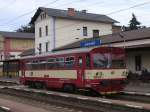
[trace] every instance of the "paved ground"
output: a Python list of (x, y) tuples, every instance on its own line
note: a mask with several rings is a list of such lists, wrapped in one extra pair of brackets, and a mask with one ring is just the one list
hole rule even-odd
[(4, 81), (11, 81), (19, 83), (19, 78), (17, 77), (11, 77), (13, 78), (5, 77), (0, 77), (0, 82), (1, 80)]
[(129, 84), (128, 84), (125, 89), (125, 91), (132, 91), (130, 92), (134, 91), (132, 92), (137, 92), (150, 93), (150, 83), (143, 83), (137, 82), (133, 82)]

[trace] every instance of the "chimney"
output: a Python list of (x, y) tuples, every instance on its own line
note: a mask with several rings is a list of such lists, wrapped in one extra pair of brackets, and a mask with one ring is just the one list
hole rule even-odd
[(68, 16), (75, 16), (76, 13), (74, 8), (68, 8)]

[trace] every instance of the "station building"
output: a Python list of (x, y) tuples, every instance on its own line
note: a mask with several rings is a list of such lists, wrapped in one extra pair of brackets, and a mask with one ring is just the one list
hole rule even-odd
[(105, 15), (89, 13), (86, 10), (78, 11), (73, 8), (68, 8), (68, 10), (64, 10), (48, 8), (40, 7), (32, 18), (30, 23), (33, 24), (35, 24), (35, 54), (41, 54), (49, 52), (58, 47), (71, 43), (81, 40), (85, 38), (96, 37), (104, 35), (112, 34), (117, 28), (114, 24), (115, 23), (117, 23), (117, 21)]

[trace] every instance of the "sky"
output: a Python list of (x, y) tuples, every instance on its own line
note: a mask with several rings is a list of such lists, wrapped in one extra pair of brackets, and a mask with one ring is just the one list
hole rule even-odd
[(81, 10), (86, 9), (88, 13), (104, 14), (120, 22), (121, 23), (117, 23), (117, 25), (128, 25), (128, 24), (132, 17), (132, 13), (134, 13), (136, 16), (138, 21), (140, 21), (142, 26), (150, 26), (150, 0), (0, 0), (0, 31), (13, 31), (17, 30), (20, 26), (28, 24), (38, 8), (39, 7), (44, 7), (60, 9), (74, 8), (77, 10)]

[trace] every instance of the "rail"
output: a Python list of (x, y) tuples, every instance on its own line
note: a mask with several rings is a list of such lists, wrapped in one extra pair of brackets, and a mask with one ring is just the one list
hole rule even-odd
[(125, 103), (115, 102), (115, 103), (111, 100), (102, 98), (81, 96), (82, 95), (74, 95), (63, 93), (54, 92), (50, 92), (42, 90), (29, 89), (13, 88), (1, 88), (0, 91), (1, 94), (6, 94), (19, 97), (21, 98), (21, 97), (38, 101), (46, 103), (54, 103), (58, 105), (71, 106), (77, 108), (82, 108), (88, 110), (90, 110), (96, 112), (107, 112), (105, 111), (114, 112), (128, 112), (126, 111), (133, 112), (150, 112), (150, 108), (145, 108), (145, 107), (141, 105), (137, 105), (137, 103), (133, 104), (134, 103)]

